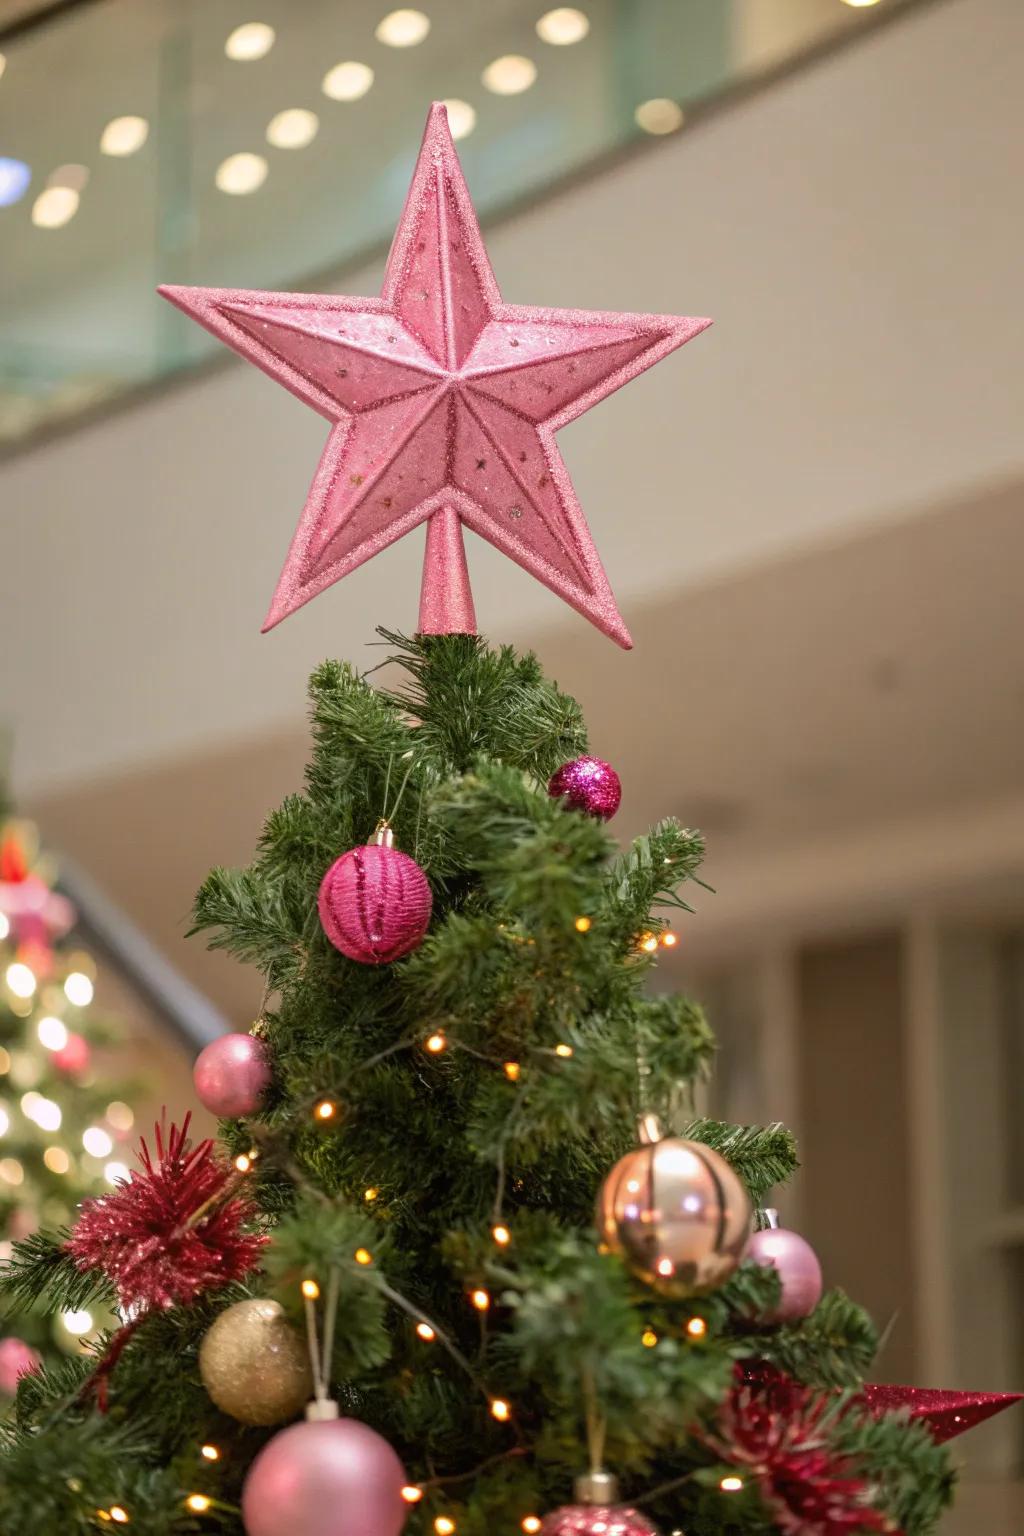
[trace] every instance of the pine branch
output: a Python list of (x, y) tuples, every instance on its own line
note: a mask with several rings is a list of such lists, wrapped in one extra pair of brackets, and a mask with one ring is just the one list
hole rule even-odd
[(40, 1231), (15, 1244), (12, 1258), (0, 1268), (0, 1301), (7, 1312), (26, 1310), (45, 1300), (48, 1311), (74, 1311), (111, 1306), (115, 1299), (114, 1291), (99, 1273), (79, 1271), (64, 1245), (70, 1234), (65, 1228), (56, 1233)]
[(697, 1119), (679, 1131), (680, 1135), (710, 1146), (727, 1160), (744, 1182), (755, 1204), (760, 1204), (769, 1190), (789, 1179), (799, 1166), (793, 1134), (780, 1124), (773, 1124), (766, 1127), (730, 1125), (708, 1119)]

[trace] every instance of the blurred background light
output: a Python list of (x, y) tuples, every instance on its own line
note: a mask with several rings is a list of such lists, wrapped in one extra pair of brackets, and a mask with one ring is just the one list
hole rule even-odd
[(533, 85), (537, 77), (537, 68), (533, 61), (523, 55), (505, 55), (496, 59), (485, 68), (481, 78), (486, 88), (498, 95), (515, 95), (523, 92)]
[(225, 53), (231, 59), (238, 61), (253, 61), (263, 58), (273, 46), (276, 35), (272, 26), (261, 22), (250, 22), (241, 25), (232, 31), (225, 43)]
[(413, 9), (399, 9), (385, 15), (378, 24), (375, 30), (375, 36), (379, 42), (392, 47), (410, 47), (421, 43), (429, 33), (430, 21), (426, 13)]
[(106, 124), (100, 139), (100, 149), (102, 153), (114, 157), (123, 157), (131, 155), (143, 147), (148, 138), (149, 126), (147, 119), (141, 116), (125, 115), (113, 119)]
[(567, 46), (580, 41), (586, 37), (590, 29), (590, 22), (585, 13), (573, 7), (558, 7), (542, 15), (536, 23), (536, 31), (541, 40), (554, 46)]
[(448, 122), (453, 139), (457, 141), (465, 138), (472, 132), (477, 120), (476, 110), (468, 103), (458, 98), (450, 98), (445, 100), (443, 104), (447, 110)]
[(0, 207), (9, 206), (17, 202), (23, 196), (31, 181), (31, 169), (24, 161), (10, 157), (0, 157)]
[(267, 141), (275, 147), (283, 149), (296, 149), (305, 147), (311, 143), (316, 136), (319, 129), (319, 120), (315, 112), (302, 108), (292, 108), (281, 111), (272, 118), (266, 130)]
[(218, 166), (215, 177), (216, 185), (220, 191), (233, 195), (244, 195), (256, 191), (265, 181), (268, 171), (267, 162), (262, 156), (248, 152), (241, 152), (228, 157)]
[(653, 135), (662, 135), (674, 132), (682, 126), (684, 119), (684, 112), (675, 101), (665, 98), (655, 98), (638, 105), (634, 114), (637, 125), (644, 131)]
[(343, 61), (327, 72), (322, 82), (322, 91), (333, 100), (349, 102), (362, 98), (370, 89), (374, 80), (374, 71), (369, 65), (356, 61)]

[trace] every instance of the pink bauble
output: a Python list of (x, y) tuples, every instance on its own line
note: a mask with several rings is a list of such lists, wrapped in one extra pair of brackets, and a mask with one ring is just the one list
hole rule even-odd
[(367, 1425), (355, 1419), (341, 1419), (298, 1423), (278, 1433), (256, 1457), (246, 1477), (241, 1501), (246, 1536), (374, 1536), (399, 1536), (409, 1510), (400, 1492), (406, 1481), (403, 1466), (390, 1444)]
[(83, 1036), (70, 1032), (65, 1044), (60, 1050), (53, 1053), (52, 1059), (56, 1068), (60, 1071), (74, 1077), (82, 1076), (89, 1068), (91, 1060), (91, 1052), (89, 1044)]
[(42, 1363), (40, 1355), (36, 1350), (19, 1338), (11, 1336), (0, 1340), (0, 1394), (14, 1397), (20, 1377), (38, 1371)]
[(780, 1277), (781, 1295), (778, 1306), (761, 1320), (772, 1323), (795, 1321), (807, 1317), (817, 1306), (822, 1294), (822, 1272), (818, 1258), (809, 1243), (797, 1233), (783, 1228), (769, 1228), (754, 1233), (750, 1238), (745, 1257), (758, 1265), (775, 1267)]
[(573, 1505), (561, 1508), (546, 1516), (541, 1527), (541, 1536), (659, 1536), (657, 1529), (646, 1517), (634, 1508), (622, 1506)]
[(621, 783), (619, 777), (610, 764), (596, 757), (584, 756), (565, 764), (549, 780), (548, 790), (551, 797), (564, 799), (568, 807), (604, 820), (610, 819), (619, 808), (621, 797)]
[(221, 1118), (233, 1118), (253, 1114), (258, 1108), (271, 1079), (269, 1053), (264, 1039), (246, 1033), (228, 1033), (215, 1040), (202, 1051), (194, 1064), (193, 1079), (197, 1095), (204, 1108)]
[(344, 955), (363, 964), (389, 963), (419, 946), (429, 925), (432, 909), (432, 894), (425, 874), (413, 858), (389, 845), (374, 843), (352, 849), (336, 860), (326, 873), (320, 887), (318, 905), (321, 924), (330, 942)]

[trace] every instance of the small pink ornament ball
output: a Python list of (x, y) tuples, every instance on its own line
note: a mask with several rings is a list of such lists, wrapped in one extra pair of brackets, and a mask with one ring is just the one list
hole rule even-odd
[(781, 1287), (780, 1302), (776, 1308), (762, 1319), (766, 1323), (790, 1322), (806, 1318), (815, 1309), (822, 1295), (823, 1281), (819, 1260), (809, 1243), (797, 1233), (783, 1228), (769, 1228), (755, 1232), (751, 1237), (744, 1257), (759, 1265), (775, 1267), (779, 1275)]
[(253, 1114), (258, 1108), (271, 1079), (271, 1070), (268, 1049), (264, 1040), (250, 1034), (238, 1032), (223, 1035), (204, 1048), (194, 1064), (193, 1079), (197, 1095), (203, 1107), (220, 1118), (234, 1118)]
[(65, 1045), (53, 1054), (53, 1061), (57, 1070), (72, 1077), (82, 1077), (89, 1069), (91, 1062), (91, 1051), (88, 1042), (79, 1034), (69, 1033)]
[(295, 1424), (277, 1434), (256, 1457), (246, 1477), (241, 1499), (246, 1536), (363, 1536), (399, 1536), (409, 1509), (400, 1492), (407, 1481), (401, 1462), (389, 1443), (364, 1423), (347, 1417)]
[(656, 1527), (636, 1509), (619, 1503), (619, 1491), (616, 1478), (603, 1470), (577, 1477), (574, 1492), (577, 1502), (554, 1511), (546, 1516), (541, 1527), (541, 1536), (659, 1536)]
[(562, 798), (570, 808), (607, 821), (618, 811), (621, 799), (621, 783), (619, 777), (610, 764), (596, 757), (584, 756), (565, 764), (549, 780), (548, 791), (552, 798)]
[(38, 1371), (42, 1363), (41, 1357), (37, 1351), (19, 1338), (11, 1336), (0, 1340), (0, 1394), (12, 1397), (16, 1394), (19, 1379), (24, 1375)]
[(330, 866), (320, 886), (318, 904), (321, 925), (332, 945), (347, 957), (363, 964), (378, 965), (396, 960), (419, 946), (428, 928), (432, 910), (432, 894), (426, 876), (414, 859), (394, 847), (391, 828), (380, 829), (374, 842), (347, 851)]

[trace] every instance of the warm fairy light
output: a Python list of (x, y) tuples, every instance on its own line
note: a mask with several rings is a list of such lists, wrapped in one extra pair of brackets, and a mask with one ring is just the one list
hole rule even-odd
[(436, 1337), (436, 1332), (432, 1326), (425, 1322), (421, 1321), (416, 1326), (416, 1333), (424, 1342), (432, 1342)]
[(186, 1507), (193, 1512), (198, 1513), (203, 1513), (209, 1510), (211, 1506), (211, 1499), (203, 1494), (196, 1493), (188, 1496), (185, 1501)]
[(70, 1157), (64, 1149), (58, 1146), (50, 1146), (45, 1149), (43, 1159), (45, 1166), (52, 1172), (58, 1175), (65, 1175), (70, 1169)]
[(59, 1130), (62, 1123), (62, 1112), (60, 1107), (55, 1101), (37, 1095), (30, 1117), (39, 1127), (45, 1131), (51, 1132)]
[(354, 1256), (356, 1263), (362, 1266), (367, 1266), (371, 1265), (373, 1261), (371, 1253), (364, 1247), (360, 1247), (355, 1252)]
[(315, 113), (305, 108), (292, 108), (281, 111), (272, 118), (266, 129), (266, 140), (277, 149), (299, 149), (308, 146), (317, 135), (319, 128), (319, 119)]
[(120, 1161), (115, 1160), (107, 1163), (104, 1169), (104, 1177), (107, 1183), (114, 1186), (121, 1182), (130, 1180), (131, 1172), (127, 1165)]
[(96, 1513), (98, 1519), (105, 1523), (111, 1523), (111, 1518), (109, 1512), (102, 1509), (97, 1509)]
[(719, 1486), (723, 1492), (736, 1492), (742, 1490), (744, 1484), (742, 1478), (734, 1475), (730, 1475), (721, 1479)]
[(481, 79), (486, 88), (496, 94), (503, 95), (513, 95), (523, 92), (532, 86), (537, 76), (537, 67), (529, 58), (519, 55), (506, 55), (492, 61), (484, 70)]
[(86, 1309), (65, 1311), (60, 1315), (64, 1328), (70, 1334), (77, 1337), (86, 1335), (93, 1329), (94, 1321), (91, 1313)]
[(4, 1136), (9, 1128), (10, 1122), (9, 1115), (4, 1107), (0, 1104), (0, 1136)]
[(270, 25), (260, 22), (248, 22), (232, 30), (225, 43), (225, 52), (228, 57), (236, 61), (253, 61), (264, 57), (274, 44), (276, 33)]
[(246, 1154), (240, 1154), (233, 1160), (233, 1165), (238, 1172), (243, 1174), (248, 1172), (251, 1167), (251, 1158)]
[(334, 66), (324, 77), (321, 86), (323, 93), (333, 100), (351, 102), (362, 98), (370, 89), (374, 80), (374, 71), (369, 65), (355, 61), (344, 61)]
[(268, 164), (263, 156), (249, 152), (239, 152), (224, 159), (217, 168), (215, 175), (215, 184), (220, 191), (230, 195), (245, 195), (255, 192), (264, 182), (268, 173)]
[(376, 1187), (369, 1187), (364, 1193), (364, 1200), (368, 1203), (373, 1203), (379, 1198), (379, 1189)]
[(514, 1082), (518, 1081), (521, 1073), (521, 1068), (519, 1063), (514, 1061), (506, 1061), (504, 1064), (504, 1070), (507, 1077), (510, 1081)]
[(658, 940), (657, 936), (651, 933), (646, 933), (640, 938), (638, 947), (643, 951), (647, 953), (652, 953), (658, 948)]
[(384, 16), (375, 30), (375, 37), (380, 43), (393, 47), (409, 47), (417, 45), (425, 39), (430, 29), (430, 20), (423, 12), (413, 9), (398, 9)]
[(852, 8), (867, 8), (879, 3), (879, 0), (844, 0), (843, 2)]
[(658, 1342), (658, 1335), (652, 1329), (648, 1328), (643, 1332), (641, 1341), (645, 1348), (654, 1348)]
[(674, 1262), (669, 1258), (666, 1257), (659, 1260), (657, 1266), (657, 1273), (664, 1277), (671, 1277), (674, 1273)]
[(585, 933), (589, 931), (592, 926), (592, 919), (584, 914), (575, 918), (575, 927), (578, 932)]
[(692, 1317), (687, 1324), (686, 1331), (689, 1336), (694, 1339), (699, 1339), (704, 1337), (707, 1332), (707, 1322), (701, 1317)]
[[(7, 916), (0, 911), (0, 940), (6, 939), (10, 931), (10, 924)], [(2, 195), (2, 169), (0, 169), (0, 207), (6, 205)], [(2, 168), (4, 162), (0, 161), (0, 168)]]
[(100, 140), (100, 149), (103, 154), (114, 157), (126, 157), (136, 152), (144, 146), (148, 137), (149, 129), (148, 121), (144, 117), (133, 115), (128, 115), (111, 119), (104, 128)]
[(478, 1311), (483, 1312), (488, 1310), (491, 1303), (491, 1299), (489, 1294), (484, 1288), (477, 1288), (471, 1292), (470, 1298), (473, 1305)]
[(314, 1114), (316, 1118), (322, 1121), (327, 1121), (331, 1119), (335, 1116), (337, 1108), (336, 1104), (327, 1098), (317, 1103), (314, 1110)]
[(438, 1054), (444, 1051), (447, 1046), (447, 1041), (444, 1033), (438, 1032), (429, 1037), (426, 1043), (426, 1049), (433, 1054)]
[(219, 1449), (213, 1444), (207, 1443), (202, 1446), (200, 1454), (205, 1459), (212, 1462), (216, 1462), (220, 1457)]
[(521, 1521), (521, 1528), (527, 1536), (533, 1536), (542, 1529), (542, 1521), (537, 1515), (528, 1515)]
[(573, 1048), (567, 1044), (561, 1043), (555, 1047), (555, 1054), (562, 1058), (569, 1058), (573, 1056)]
[(678, 944), (679, 940), (678, 935), (671, 931), (666, 931), (661, 938), (661, 943), (664, 948), (673, 948)]
[(126, 1131), (132, 1128), (135, 1118), (133, 1110), (125, 1103), (121, 1101), (114, 1101), (107, 1106), (106, 1113), (106, 1119), (117, 1130)]
[(656, 98), (644, 102), (635, 108), (634, 117), (637, 124), (643, 131), (653, 135), (664, 135), (676, 131), (682, 126), (684, 119), (684, 112), (675, 101), (667, 98)]
[(490, 1410), (492, 1415), (498, 1422), (507, 1422), (511, 1417), (511, 1408), (508, 1402), (499, 1398), (491, 1401)]
[(401, 1496), (406, 1503), (413, 1504), (420, 1502), (423, 1497), (423, 1489), (415, 1485), (406, 1485), (401, 1490)]
[(11, 1057), (9, 1052), (4, 1048), (0, 1046), (0, 1075), (8, 1073), (11, 1067)]
[(8, 966), (5, 975), (6, 985), (15, 996), (26, 999), (32, 996), (36, 990), (37, 980), (30, 967), (21, 962), (14, 962)]
[(118, 1505), (115, 1505), (110, 1507), (109, 1514), (110, 1518), (114, 1523), (125, 1524), (130, 1523), (130, 1517), (123, 1507)]
[(94, 994), (94, 988), (92, 980), (84, 972), (76, 971), (68, 975), (64, 983), (64, 992), (70, 1002), (75, 1006), (82, 1008), (86, 1007), (92, 1002)]
[(321, 1294), (319, 1285), (314, 1279), (305, 1279), (301, 1285), (301, 1291), (304, 1298), (311, 1301), (317, 1300)]
[(0, 1180), (15, 1187), (21, 1185), (24, 1180), (24, 1168), (17, 1158), (5, 1158), (0, 1161)]
[(568, 46), (580, 41), (587, 36), (590, 29), (590, 22), (585, 13), (573, 7), (559, 7), (544, 14), (536, 23), (536, 32), (543, 42), (556, 46)]
[(511, 1241), (511, 1234), (509, 1230), (506, 1226), (499, 1224), (492, 1229), (492, 1235), (495, 1242), (500, 1246), (507, 1246)]
[(477, 115), (472, 105), (463, 100), (455, 98), (447, 98), (442, 103), (446, 109), (449, 127), (453, 140), (458, 141), (468, 137), (476, 125)]
[(434, 1529), (438, 1536), (452, 1536), (456, 1529), (455, 1522), (446, 1516), (438, 1516), (434, 1522)]
[(95, 1157), (102, 1158), (109, 1156), (113, 1149), (113, 1141), (109, 1134), (99, 1126), (91, 1126), (82, 1134), (82, 1142), (86, 1152)]
[(32, 206), (31, 217), (33, 224), (40, 228), (51, 229), (59, 228), (71, 221), (77, 211), (80, 203), (80, 192), (74, 188), (54, 185), (46, 188), (39, 194)]
[(68, 1030), (60, 1019), (53, 1016), (47, 1015), (40, 1019), (37, 1025), (37, 1034), (40, 1042), (48, 1051), (60, 1051), (66, 1046), (68, 1039)]

